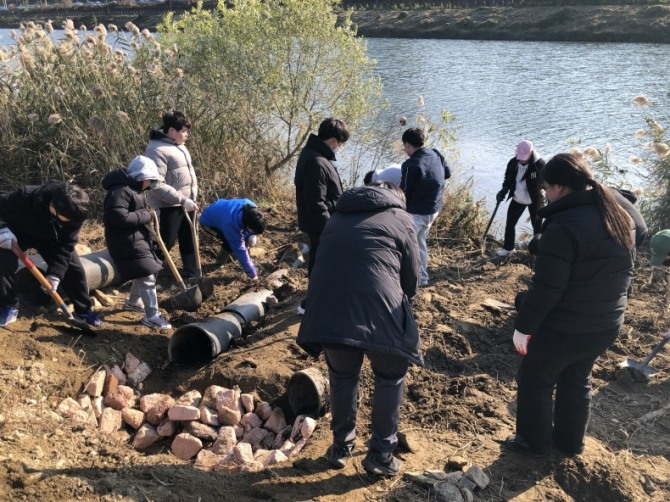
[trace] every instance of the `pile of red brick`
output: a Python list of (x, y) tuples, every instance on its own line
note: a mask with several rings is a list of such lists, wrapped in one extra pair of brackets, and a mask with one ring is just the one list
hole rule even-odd
[(195, 465), (204, 469), (236, 472), (256, 471), (283, 461), (299, 453), (316, 427), (316, 419), (302, 415), (298, 416), (292, 425), (287, 424), (282, 408), (272, 408), (269, 403), (257, 400), (251, 393), (242, 393), (237, 386), (232, 389), (211, 385), (203, 394), (193, 389), (176, 399), (166, 394), (142, 394), (134, 389), (151, 371), (150, 366), (128, 353), (123, 367), (104, 367), (93, 374), (79, 399), (67, 398), (58, 406), (57, 413), (72, 421), (95, 424), (101, 433), (111, 434), (125, 426), (137, 431), (133, 439), (133, 447), (138, 450), (145, 450), (158, 441), (170, 437), (172, 454), (185, 461), (195, 458)]

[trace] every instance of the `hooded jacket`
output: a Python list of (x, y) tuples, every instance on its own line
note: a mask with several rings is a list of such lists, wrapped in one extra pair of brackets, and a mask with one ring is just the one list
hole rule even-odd
[(450, 176), (450, 170), (443, 157), (437, 150), (421, 147), (414, 152), (402, 165), (401, 170), (402, 175), (401, 182), (401, 187), (404, 191), (407, 199), (407, 210), (410, 214), (425, 215), (433, 215), (441, 210), (445, 179)]
[(45, 260), (49, 257), (54, 256), (47, 262), (48, 268), (45, 275), (54, 276), (62, 280), (67, 270), (78, 239), (78, 235), (83, 222), (62, 222), (50, 213), (50, 205), (55, 191), (66, 183), (58, 181), (51, 181), (41, 185), (31, 185), (22, 187), (14, 191), (6, 193), (0, 195), (0, 229), (8, 226), (17, 238), (19, 247), (25, 250), (31, 247), (49, 250), (43, 253)]
[(224, 236), (230, 246), (231, 250), (239, 262), (248, 277), (252, 278), (257, 276), (257, 271), (245, 245), (246, 238), (253, 234), (244, 228), (242, 221), (242, 210), (245, 205), (249, 205), (256, 207), (255, 203), (248, 199), (220, 199), (205, 208), (200, 217), (200, 223), (205, 227), (217, 230)]
[(545, 219), (542, 230), (542, 237), (538, 241), (534, 275), (528, 292), (519, 310), (515, 323), (515, 329), (529, 335), (541, 334), (545, 330), (558, 333), (589, 334), (619, 329), (623, 322), (627, 299), (627, 290), (631, 280), (634, 252), (619, 245), (609, 236), (595, 201), (595, 190), (582, 190), (565, 196), (541, 209), (538, 214)]
[(143, 176), (144, 168), (140, 168), (140, 172), (135, 173), (135, 178), (130, 177), (127, 169), (118, 169), (107, 174), (102, 181), (102, 185), (107, 191), (104, 203), (103, 221), (105, 229), (105, 238), (109, 252), (122, 278), (128, 280), (158, 273), (162, 267), (162, 262), (157, 258), (147, 225), (151, 223), (152, 218), (150, 211), (147, 207), (144, 192), (141, 191), (142, 181), (138, 181), (134, 178), (149, 179), (156, 179)]
[(150, 132), (150, 140), (146, 150), (143, 155), (154, 161), (158, 168), (160, 178), (148, 195), (148, 202), (154, 209), (183, 205), (183, 201), (187, 198), (195, 201), (198, 193), (197, 179), (189, 151), (185, 145), (177, 145), (160, 129), (155, 129)]
[(321, 235), (317, 259), (310, 277), (307, 298), (307, 308), (300, 327), (297, 340), (299, 345), (312, 354), (317, 354), (323, 345), (334, 344), (401, 356), (416, 364), (423, 365), (418, 328), (413, 317), (409, 300), (416, 294), (420, 274), (419, 255), (413, 218), (405, 211), (403, 202), (389, 190), (378, 187), (356, 187), (345, 192), (337, 203), (336, 210)]
[(336, 160), (335, 154), (328, 145), (314, 134), (310, 134), (306, 145), (298, 158), (294, 180), (296, 191), (296, 201), (299, 229), (308, 234), (321, 234), (328, 220), (335, 209), (335, 205), (342, 192), (341, 178), (332, 162)]

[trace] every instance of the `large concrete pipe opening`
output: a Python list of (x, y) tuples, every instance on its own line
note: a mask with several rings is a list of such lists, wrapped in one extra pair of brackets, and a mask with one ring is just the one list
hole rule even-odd
[(232, 340), (241, 336), (243, 327), (250, 322), (259, 320), (265, 315), (267, 298), (272, 295), (272, 291), (262, 290), (262, 291), (245, 294), (224, 308), (221, 314), (203, 321), (188, 324), (177, 329), (170, 339), (168, 347), (168, 356), (170, 362), (180, 359), (188, 359), (198, 361), (208, 360), (229, 349)]

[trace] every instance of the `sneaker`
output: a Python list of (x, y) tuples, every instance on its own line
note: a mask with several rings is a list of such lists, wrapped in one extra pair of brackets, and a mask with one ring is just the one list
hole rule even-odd
[(342, 469), (346, 467), (348, 458), (351, 457), (353, 446), (332, 445), (329, 449), (326, 457), (329, 464), (333, 467), (337, 469)]
[(144, 325), (151, 328), (164, 329), (170, 329), (172, 328), (171, 324), (166, 321), (160, 314), (158, 314), (151, 317), (147, 318), (145, 314), (140, 321)]
[(8, 306), (0, 307), (0, 327), (8, 326), (7, 325), (16, 321), (18, 316), (18, 310), (15, 306), (11, 305), (6, 305)]
[(92, 327), (100, 327), (102, 324), (102, 318), (93, 311), (91, 310), (86, 313), (82, 314), (77, 313), (73, 313), (73, 316), (77, 321), (84, 322)]
[(123, 305), (123, 311), (139, 312), (143, 313), (144, 311), (144, 305), (142, 301), (140, 299), (140, 301), (136, 303), (131, 303), (128, 298), (127, 300), (126, 298)]
[(503, 248), (496, 250), (496, 255), (501, 257), (505, 257), (510, 255), (514, 253), (514, 249), (510, 250), (508, 250)]
[(373, 451), (369, 451), (362, 463), (363, 468), (370, 474), (384, 476), (394, 476), (399, 474), (402, 466), (402, 463), (391, 453), (382, 453)]

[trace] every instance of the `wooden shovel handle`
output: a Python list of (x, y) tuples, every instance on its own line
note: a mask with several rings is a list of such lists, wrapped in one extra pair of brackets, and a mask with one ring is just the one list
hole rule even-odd
[(12, 250), (15, 254), (24, 264), (45, 290), (48, 291), (54, 301), (68, 318), (68, 319), (72, 319), (72, 315), (60, 295), (53, 289), (51, 284), (23, 251), (19, 248), (18, 244), (15, 240), (12, 245)]
[(176, 280), (177, 280), (180, 287), (185, 292), (187, 288), (174, 263), (160, 235), (160, 228), (157, 214), (155, 210), (150, 209), (155, 228), (152, 229), (150, 226), (147, 226), (152, 234), (153, 238), (157, 241), (167, 263)]

